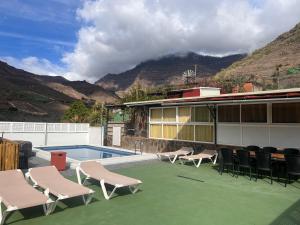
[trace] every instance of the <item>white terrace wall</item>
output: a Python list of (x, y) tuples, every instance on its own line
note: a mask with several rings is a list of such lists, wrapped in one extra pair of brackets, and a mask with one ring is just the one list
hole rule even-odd
[(219, 123), (217, 126), (217, 130), (218, 144), (230, 145), (241, 146), (256, 145), (261, 147), (268, 146), (272, 146), (280, 148), (300, 148), (300, 126), (295, 124), (277, 124), (279, 125), (271, 124), (225, 124)]
[(91, 127), (86, 123), (46, 123), (24, 122), (0, 122), (0, 134), (3, 133), (3, 137), (8, 139), (15, 140), (21, 140), (28, 141), (32, 142), (33, 146), (74, 145), (85, 145), (89, 144), (98, 145), (103, 145), (103, 127)]

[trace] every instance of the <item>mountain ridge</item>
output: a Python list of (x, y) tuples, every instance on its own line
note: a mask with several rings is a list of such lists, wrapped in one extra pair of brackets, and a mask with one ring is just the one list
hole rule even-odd
[(280, 35), (272, 41), (263, 47), (254, 51), (254, 52), (245, 58), (232, 64), (232, 65), (216, 74), (216, 79), (225, 79), (236, 76), (245, 76), (250, 75), (255, 77), (256, 82), (266, 87), (273, 85), (273, 81), (278, 75), (281, 80), (281, 86), (276, 88), (287, 88), (296, 86), (300, 87), (300, 73), (290, 73), (289, 70), (300, 70), (300, 22), (290, 30)]
[(245, 57), (245, 54), (238, 54), (221, 57), (199, 55), (193, 52), (189, 52), (184, 56), (176, 54), (164, 56), (159, 58), (145, 61), (135, 66), (134, 68), (118, 74), (107, 74), (94, 83), (105, 89), (121, 93), (127, 90), (135, 84), (139, 83), (144, 86), (154, 86), (168, 84), (174, 84), (174, 85), (182, 83), (181, 77), (183, 72), (189, 69), (194, 70), (194, 66), (197, 65), (197, 72), (198, 78), (203, 77), (211, 76), (213, 75), (222, 69), (232, 64), (232, 63)]
[(79, 99), (91, 104), (96, 101), (101, 102), (109, 102), (117, 100), (118, 96), (96, 85), (83, 81), (70, 81), (63, 77), (59, 76), (55, 77), (43, 75), (37, 75), (11, 66), (5, 62), (0, 61), (0, 120), (21, 121), (60, 121), (61, 118), (64, 112), (72, 102)]

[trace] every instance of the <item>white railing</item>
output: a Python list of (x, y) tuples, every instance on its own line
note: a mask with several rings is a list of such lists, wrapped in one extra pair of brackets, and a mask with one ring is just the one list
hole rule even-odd
[(89, 130), (89, 124), (85, 123), (46, 123), (26, 122), (0, 122), (0, 132), (10, 133), (25, 132), (35, 132), (39, 133), (48, 132), (61, 132), (65, 133), (78, 132), (88, 132)]
[(0, 122), (0, 138), (3, 134), (3, 137), (8, 139), (17, 140), (31, 141), (34, 146), (55, 145), (84, 145), (88, 144), (103, 145), (103, 127), (91, 127), (86, 123), (51, 123), (29, 122)]

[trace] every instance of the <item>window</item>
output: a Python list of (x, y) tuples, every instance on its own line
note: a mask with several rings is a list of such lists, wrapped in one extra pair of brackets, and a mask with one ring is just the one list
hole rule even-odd
[(212, 142), (213, 140), (213, 126), (209, 125), (196, 125), (195, 128), (195, 141)]
[(267, 105), (265, 104), (244, 104), (246, 105), (242, 105), (242, 122), (251, 123), (266, 123), (267, 121)]
[(182, 126), (178, 126), (178, 139), (183, 140), (194, 140), (194, 126), (192, 125), (184, 125)]
[(179, 122), (181, 122), (186, 123), (191, 121), (191, 107), (179, 107), (178, 110)]
[(149, 125), (149, 138), (154, 138), (170, 140), (195, 141), (204, 142), (213, 142), (214, 132), (214, 125), (211, 120), (210, 110), (205, 106), (176, 106), (172, 107), (150, 108), (149, 112), (150, 116)]
[(210, 120), (210, 112), (208, 108), (204, 106), (205, 107), (201, 106), (203, 107), (194, 107), (192, 117), (192, 121), (195, 122), (209, 122)]
[(218, 122), (233, 122), (240, 123), (240, 105), (225, 105), (221, 106), (218, 106)]
[(272, 123), (300, 123), (300, 103), (273, 103), (272, 106)]
[(163, 111), (163, 121), (166, 122), (176, 122), (176, 108), (164, 108)]
[(163, 138), (170, 139), (177, 139), (177, 126), (175, 125), (164, 125), (163, 128)]
[(159, 125), (153, 124), (151, 125), (150, 126), (150, 137), (155, 138), (162, 138), (162, 125)]
[(154, 108), (156, 109), (151, 109), (150, 112), (151, 116), (150, 121), (161, 121), (162, 115), (162, 109), (160, 108)]

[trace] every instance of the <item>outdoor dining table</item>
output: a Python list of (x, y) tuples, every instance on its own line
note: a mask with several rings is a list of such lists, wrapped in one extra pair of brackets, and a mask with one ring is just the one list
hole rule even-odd
[[(278, 152), (276, 153), (271, 153), (271, 159), (277, 161), (285, 161), (285, 158), (283, 152)], [(251, 158), (255, 158), (255, 151), (250, 151), (250, 156)], [(236, 154), (236, 150), (233, 150), (234, 154), (235, 156)]]

